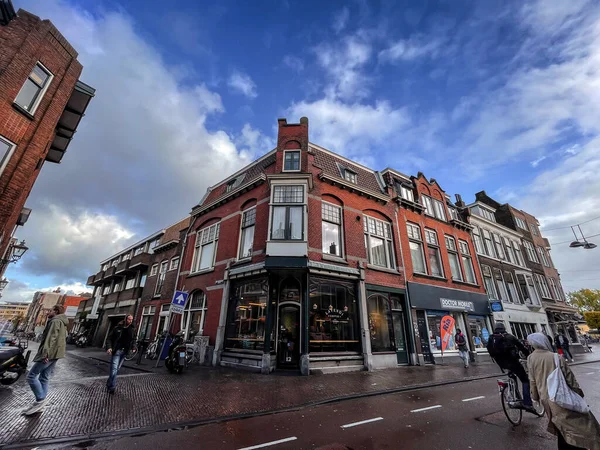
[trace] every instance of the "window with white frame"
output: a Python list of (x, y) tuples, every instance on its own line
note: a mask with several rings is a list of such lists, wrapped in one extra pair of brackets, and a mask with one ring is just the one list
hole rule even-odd
[(538, 274), (534, 274), (536, 283), (541, 294), (543, 298), (547, 298), (550, 299), (552, 298), (548, 284), (546, 278), (542, 275)]
[(198, 231), (196, 237), (195, 248), (192, 268), (192, 272), (197, 272), (203, 270), (213, 268), (215, 258), (217, 245), (219, 237), (220, 223), (217, 223)]
[(0, 175), (8, 163), (16, 147), (16, 145), (10, 141), (1, 136), (0, 137)]
[(134, 251), (133, 257), (134, 255), (134, 257), (139, 255), (140, 254), (144, 252), (144, 250), (145, 246), (138, 246)]
[(539, 231), (536, 225), (534, 224), (529, 224), (529, 228), (530, 228), (532, 234), (536, 236), (539, 236)]
[(252, 207), (243, 212), (241, 222), (240, 245), (238, 258), (241, 259), (252, 257), (254, 236), (256, 219), (256, 207)]
[(495, 286), (493, 281), (491, 267), (483, 265), (481, 266), (483, 278), (485, 288), (489, 298), (492, 299), (498, 299), (496, 292)]
[(449, 235), (444, 237), (448, 255), (451, 271), (452, 279), (454, 280), (463, 281), (463, 278), (459, 258), (455, 239)]
[(529, 231), (526, 223), (525, 222), (525, 221), (518, 217), (515, 217), (515, 221), (517, 226), (523, 230), (528, 231)]
[(304, 240), (304, 187), (295, 185), (275, 185), (273, 189), (271, 229), (271, 240)]
[(433, 276), (443, 277), (444, 276), (437, 234), (435, 231), (431, 230), (425, 229), (425, 237), (427, 245), (427, 252), (430, 270), (430, 274)]
[(142, 314), (142, 319), (139, 330), (139, 334), (138, 339), (142, 340), (146, 339), (150, 339), (151, 335), (151, 330), (154, 316), (156, 310), (156, 306), (152, 305), (148, 305), (143, 307)]
[(127, 253), (122, 256), (122, 261), (126, 261), (131, 259), (131, 252)]
[(512, 244), (514, 250), (515, 256), (515, 260), (517, 264), (518, 265), (523, 267), (525, 266), (524, 261), (523, 255), (522, 253), (520, 244), (516, 241), (513, 241)]
[(553, 298), (557, 300), (561, 300), (561, 297), (558, 288), (557, 284), (554, 278), (550, 277), (549, 276), (549, 280), (551, 291), (552, 289), (552, 294)]
[(146, 272), (142, 272), (140, 276), (139, 287), (144, 287), (147, 278), (147, 274)]
[(424, 207), (425, 214), (429, 215), (430, 216), (435, 217), (435, 213), (432, 200), (429, 196), (425, 195), (421, 195), (421, 201)]
[(545, 249), (544, 249), (541, 247), (537, 247), (538, 252), (541, 260), (544, 266), (549, 267), (550, 267), (549, 260), (546, 253)]
[(432, 200), (434, 208), (435, 217), (440, 220), (447, 221), (447, 218), (445, 210), (444, 205), (441, 201), (433, 199)]
[(285, 150), (284, 153), (284, 166), (283, 171), (300, 171), (300, 160), (301, 150)]
[(34, 114), (53, 77), (52, 75), (41, 63), (37, 62), (18, 94), (14, 102), (31, 114)]
[(170, 263), (169, 270), (177, 270), (179, 266), (179, 257), (175, 257), (173, 258), (172, 258)]
[(475, 284), (476, 280), (475, 274), (472, 257), (470, 253), (470, 249), (467, 241), (459, 240), (459, 245), (464, 271), (465, 269), (465, 277), (467, 282)]
[(514, 278), (512, 273), (504, 270), (504, 279), (506, 283), (507, 288), (510, 301), (516, 303), (522, 303), (517, 290)]
[(485, 250), (485, 253), (487, 256), (496, 257), (492, 240), (491, 234), (488, 230), (482, 229), (483, 237), (483, 242)]
[(507, 288), (504, 282), (501, 270), (497, 268), (493, 268), (493, 276), (496, 282), (497, 290), (498, 295), (500, 300), (505, 301), (509, 300)]
[(481, 216), (490, 221), (494, 222), (496, 221), (495, 216), (495, 214), (491, 211), (485, 208), (481, 207), (480, 206), (479, 211)]
[(324, 202), (322, 202), (322, 253), (342, 257), (342, 210), (339, 206)]
[(392, 234), (391, 229), (391, 225), (387, 222), (368, 216), (364, 216), (364, 225), (365, 245), (367, 249), (368, 259), (369, 263), (373, 265), (393, 269), (395, 268)]
[(506, 259), (502, 242), (500, 236), (496, 234), (492, 233), (496, 253), (498, 258), (503, 260)]
[(406, 185), (401, 183), (397, 183), (396, 186), (398, 194), (404, 199), (409, 201), (414, 202), (414, 192), (412, 187)]
[(516, 259), (515, 257), (514, 250), (511, 244), (511, 241), (505, 237), (502, 238), (502, 239), (504, 243), (504, 254), (505, 252), (506, 259), (509, 263), (514, 264), (516, 263)]
[(535, 305), (540, 305), (541, 303), (540, 297), (537, 290), (535, 289), (533, 277), (530, 275), (526, 275), (525, 277), (527, 280), (528, 287), (531, 294), (532, 300)]
[(131, 289), (135, 287), (136, 276), (134, 275), (130, 275), (132, 276), (127, 276), (125, 282), (125, 289)]
[(158, 272), (158, 264), (154, 264), (151, 269), (150, 276), (153, 276), (157, 274)]
[(529, 261), (536, 263), (539, 263), (535, 249), (532, 243), (528, 241), (524, 240), (523, 242), (526, 249), (527, 254)]
[(354, 184), (357, 184), (357, 173), (351, 170), (346, 168), (345, 170), (344, 168), (344, 179)]
[(524, 303), (527, 304), (539, 305), (540, 301), (539, 296), (535, 287), (533, 279), (531, 275), (517, 274), (517, 280), (520, 287), (521, 293), (524, 299)]
[(102, 295), (106, 295), (110, 294), (111, 290), (111, 284), (108, 284), (103, 287)]
[(472, 231), (473, 235), (473, 240), (475, 245), (476, 251), (479, 254), (485, 255), (486, 253), (483, 244), (483, 240), (482, 240), (480, 228), (476, 226), (474, 226)]
[(460, 220), (458, 216), (458, 211), (455, 207), (449, 206), (448, 207), (449, 212), (451, 220)]
[(203, 333), (207, 309), (207, 302), (206, 295), (201, 291), (196, 291), (191, 293), (187, 301), (182, 318), (181, 326), (185, 333), (185, 338), (189, 339), (191, 334), (201, 336)]
[(168, 268), (169, 261), (163, 261), (160, 265), (160, 270), (158, 274), (157, 282), (155, 287), (155, 291), (154, 295), (156, 296), (161, 294), (162, 289)]
[(427, 274), (425, 263), (421, 233), (420, 226), (408, 223), (407, 226), (407, 231), (413, 268), (414, 273), (418, 273)]

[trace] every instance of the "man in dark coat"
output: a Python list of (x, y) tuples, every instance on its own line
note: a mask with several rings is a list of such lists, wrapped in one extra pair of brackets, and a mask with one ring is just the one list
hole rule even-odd
[(112, 356), (111, 360), (110, 373), (107, 383), (107, 391), (112, 394), (115, 392), (116, 386), (117, 374), (123, 363), (127, 354), (129, 353), (134, 342), (135, 336), (132, 315), (128, 315), (125, 320), (119, 323), (113, 330), (110, 336), (109, 343), (109, 347), (107, 353)]

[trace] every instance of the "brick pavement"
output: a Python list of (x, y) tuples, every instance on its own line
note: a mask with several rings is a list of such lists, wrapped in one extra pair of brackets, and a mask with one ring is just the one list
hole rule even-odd
[[(29, 388), (23, 379), (9, 389), (0, 389), (0, 409), (3, 413), (3, 426), (0, 432), (0, 448), (48, 444), (76, 440), (99, 439), (118, 435), (144, 433), (231, 418), (285, 410), (342, 399), (479, 378), (498, 374), (498, 369), (492, 363), (481, 363), (466, 369), (456, 365), (407, 367), (371, 372), (360, 372), (304, 377), (292, 375), (262, 375), (228, 369), (197, 367), (178, 376), (167, 374), (165, 369), (154, 373), (135, 372), (120, 378), (116, 394), (112, 396), (105, 393), (105, 377), (77, 377), (65, 382), (55, 383), (49, 395), (49, 405), (43, 414), (28, 418), (21, 415), (31, 400), (31, 395), (22, 395)], [(578, 355), (581, 362), (600, 359), (600, 349), (594, 354)], [(80, 354), (73, 357), (77, 360), (82, 359)]]

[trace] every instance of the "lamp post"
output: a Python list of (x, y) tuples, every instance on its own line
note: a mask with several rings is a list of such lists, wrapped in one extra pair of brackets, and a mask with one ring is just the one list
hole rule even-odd
[(577, 225), (577, 227), (581, 236), (582, 241), (580, 241), (575, 231), (575, 227), (571, 225), (572, 232), (573, 232), (576, 239), (575, 241), (571, 242), (570, 247), (572, 248), (576, 248), (593, 249), (597, 247), (597, 245), (591, 242), (588, 242), (583, 233), (580, 227), (580, 225)]
[(28, 249), (26, 245), (24, 239), (19, 243), (15, 242), (10, 244), (7, 252), (8, 256), (0, 260), (1, 263), (4, 264), (14, 263), (18, 261), (24, 254)]
[(9, 280), (5, 278), (4, 277), (1, 281), (0, 279), (0, 290), (1, 292), (4, 288), (5, 289), (9, 282)]

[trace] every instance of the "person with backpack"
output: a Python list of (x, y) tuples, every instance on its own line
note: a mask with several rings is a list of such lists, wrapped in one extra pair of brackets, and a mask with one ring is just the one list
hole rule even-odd
[(501, 322), (497, 322), (493, 333), (488, 340), (487, 349), (490, 356), (503, 371), (507, 370), (513, 373), (521, 380), (523, 391), (523, 407), (527, 410), (533, 411), (533, 404), (531, 400), (529, 378), (523, 366), (520, 361), (520, 352), (526, 357), (529, 355), (528, 349), (514, 336), (506, 332), (505, 325)]
[(464, 335), (461, 330), (457, 328), (455, 336), (455, 342), (458, 348), (459, 356), (463, 360), (465, 369), (469, 367), (469, 353), (466, 339)]
[(560, 332), (555, 335), (555, 342), (557, 349), (561, 349), (565, 359), (569, 360), (574, 363), (574, 360), (570, 351), (570, 344), (568, 338), (562, 333)]
[(558, 357), (558, 367), (555, 361), (555, 354), (545, 335), (537, 332), (528, 336), (528, 340), (535, 350), (528, 358), (528, 363), (531, 385), (531, 395), (534, 400), (539, 401), (544, 405), (549, 421), (547, 431), (558, 437), (558, 450), (586, 449), (591, 450), (600, 450), (600, 425), (591, 411), (585, 413), (574, 411), (558, 405), (555, 401), (550, 400), (548, 377), (559, 367), (569, 388), (580, 396), (584, 395), (572, 371), (563, 359)]

